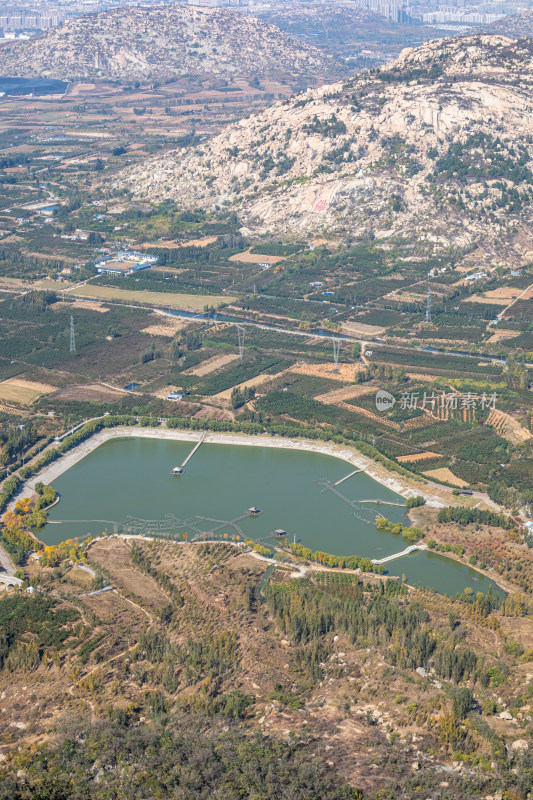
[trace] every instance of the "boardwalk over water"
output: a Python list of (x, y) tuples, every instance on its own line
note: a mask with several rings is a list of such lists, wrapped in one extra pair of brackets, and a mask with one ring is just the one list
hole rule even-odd
[(385, 557), (381, 559), (372, 559), (372, 564), (377, 565), (386, 563), (409, 554), (415, 551), (428, 549), (426, 545), (422, 544), (423, 545), (412, 545), (406, 548), (402, 551), (398, 553)]
[(381, 504), (390, 506), (407, 507), (405, 503), (392, 502), (379, 499), (367, 499), (363, 500), (356, 501), (362, 503), (372, 503), (380, 505)]
[(365, 472), (365, 470), (363, 469), (358, 469), (354, 471), (345, 476), (332, 485), (337, 486), (341, 484), (353, 476), (360, 473)]
[(174, 474), (181, 474), (184, 470), (185, 467), (190, 460), (196, 452), (199, 449), (205, 438), (207, 431), (204, 431), (202, 434), (200, 439), (193, 448), (192, 450), (180, 466), (173, 469)]

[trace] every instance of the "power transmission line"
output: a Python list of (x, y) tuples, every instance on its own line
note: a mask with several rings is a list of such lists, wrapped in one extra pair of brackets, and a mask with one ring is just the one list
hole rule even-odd
[(338, 372), (338, 367), (339, 355), (341, 340), (336, 338), (332, 339), (333, 344), (334, 366), (334, 372)]
[(74, 320), (72, 315), (71, 314), (70, 323), (70, 353), (76, 353), (75, 339)]
[(242, 364), (244, 353), (244, 347), (245, 335), (246, 331), (244, 326), (237, 324), (236, 326), (237, 328), (238, 338), (239, 356)]

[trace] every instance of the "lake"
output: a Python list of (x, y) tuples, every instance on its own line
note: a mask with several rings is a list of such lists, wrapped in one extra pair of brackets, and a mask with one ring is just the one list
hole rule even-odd
[[(38, 535), (46, 544), (55, 544), (68, 538), (94, 536), (106, 531), (167, 531), (173, 534), (188, 533), (189, 537), (218, 527), (220, 534), (241, 535), (273, 544), (272, 534), (277, 528), (286, 531), (290, 541), (295, 540), (313, 549), (344, 556), (355, 555), (378, 559), (403, 550), (409, 543), (403, 537), (376, 530), (375, 521), (377, 514), (409, 524), (403, 507), (358, 502), (372, 499), (403, 504), (403, 499), (365, 474), (356, 474), (331, 490), (333, 484), (353, 471), (354, 467), (341, 459), (319, 453), (281, 448), (208, 443), (201, 446), (180, 476), (171, 475), (172, 468), (181, 464), (193, 447), (192, 442), (139, 438), (119, 438), (106, 442), (52, 482), (62, 500), (49, 511), (48, 524)], [(417, 552), (385, 564), (390, 575), (405, 575), (410, 584), (432, 587), (439, 592), (453, 595), (468, 586), (475, 591), (488, 591), (489, 586), (501, 594), (493, 582), (471, 568), (435, 553)], [(243, 517), (252, 505), (263, 512), (256, 517)]]

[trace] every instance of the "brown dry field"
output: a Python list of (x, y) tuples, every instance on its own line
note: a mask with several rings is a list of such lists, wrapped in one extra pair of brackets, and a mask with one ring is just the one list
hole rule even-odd
[(0, 383), (0, 399), (9, 402), (15, 402), (23, 405), (28, 406), (44, 394), (49, 394), (55, 391), (56, 387), (46, 384), (29, 381), (17, 378), (11, 378)]
[(338, 363), (338, 371), (334, 371), (334, 363), (310, 364), (304, 363), (291, 366), (290, 371), (299, 374), (332, 379), (340, 382), (353, 384), (354, 377), (355, 373), (365, 368), (365, 364)]
[(375, 393), (375, 388), (370, 389), (366, 386), (359, 384), (332, 390), (314, 397), (314, 399), (320, 402), (328, 404), (333, 404), (355, 398)]
[(102, 383), (93, 383), (89, 384), (80, 384), (68, 385), (60, 389), (50, 396), (51, 400), (90, 402), (111, 402), (122, 399), (127, 392), (107, 385)]
[(155, 336), (161, 336), (170, 338), (174, 338), (177, 332), (185, 328), (189, 324), (187, 320), (182, 318), (156, 313), (152, 313), (148, 318), (149, 326), (142, 328), (140, 332)]
[(271, 265), (275, 265), (287, 259), (281, 256), (263, 255), (249, 252), (251, 250), (247, 250), (229, 257), (229, 261), (256, 264), (267, 263)]
[(520, 335), (520, 331), (506, 330), (496, 330), (494, 334), (486, 341), (489, 343), (496, 343), (510, 339), (514, 338)]
[(202, 362), (198, 365), (185, 371), (183, 374), (192, 375), (199, 377), (203, 377), (217, 370), (222, 368), (239, 359), (239, 354), (226, 354), (219, 356), (215, 356)]
[(53, 304), (52, 308), (54, 311), (56, 307), (64, 305), (69, 305), (75, 309), (93, 311), (100, 313), (105, 313), (109, 311), (109, 307), (106, 306), (101, 303), (97, 302), (78, 300), (69, 303), (61, 301)]
[(342, 333), (349, 335), (378, 336), (382, 334), (386, 331), (387, 328), (373, 325), (350, 321), (342, 324), (341, 329)]
[[(92, 284), (87, 284), (76, 289), (76, 294), (83, 295), (92, 300), (111, 301), (116, 300), (134, 303), (186, 309), (197, 312), (202, 310), (207, 305), (219, 306), (236, 299), (230, 296), (210, 295), (199, 295), (141, 290), (116, 288)], [(49, 287), (50, 281), (39, 281), (34, 285), (43, 284), (43, 288), (57, 288), (57, 286)], [(60, 284), (59, 288), (65, 290), (64, 285)]]
[(88, 301), (76, 300), (73, 307), (85, 310), (94, 311), (100, 313), (107, 313), (110, 309), (101, 303)]
[(437, 480), (441, 480), (461, 488), (469, 486), (469, 483), (456, 476), (453, 473), (448, 467), (425, 471), (423, 474), (431, 478), (436, 478)]
[(512, 287), (500, 287), (492, 290), (486, 291), (483, 296), (486, 298), (498, 300), (499, 299), (511, 301), (520, 295), (523, 291), (523, 289)]
[(157, 272), (167, 274), (175, 275), (179, 275), (187, 271), (185, 268), (179, 268), (163, 266), (152, 266), (151, 269), (152, 272)]
[(489, 298), (483, 295), (475, 295), (475, 294), (461, 300), (461, 303), (467, 303), (471, 302), (474, 303), (489, 304), (505, 306), (511, 301), (501, 298)]
[(429, 451), (424, 452), (410, 455), (397, 456), (397, 461), (401, 463), (410, 463), (415, 462), (421, 460), (440, 457), (441, 454), (436, 453)]
[(287, 370), (282, 370), (281, 372), (274, 374), (270, 374), (264, 373), (248, 380), (240, 383), (230, 388), (212, 396), (214, 400), (221, 400), (223, 401), (230, 400), (232, 391), (236, 389), (242, 390), (246, 387), (253, 387), (258, 388), (267, 383), (269, 383), (284, 376), (287, 372)]

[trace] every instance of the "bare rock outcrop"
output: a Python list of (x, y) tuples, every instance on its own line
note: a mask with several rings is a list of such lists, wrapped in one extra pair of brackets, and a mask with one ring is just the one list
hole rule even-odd
[(70, 20), (34, 39), (14, 42), (0, 49), (0, 69), (4, 75), (23, 77), (43, 76), (62, 80), (105, 79), (128, 81), (164, 80), (184, 75), (206, 75), (229, 79), (239, 76), (282, 74), (312, 76), (330, 74), (334, 66), (332, 60), (315, 48), (291, 38), (274, 26), (247, 15), (223, 9), (187, 6), (145, 8), (119, 8)]
[(307, 92), (225, 128), (218, 136), (196, 147), (166, 154), (121, 174), (114, 185), (130, 190), (134, 196), (176, 200), (181, 207), (228, 208), (238, 214), (245, 229), (257, 235), (297, 236), (320, 232), (347, 238), (369, 235), (381, 239), (396, 237), (429, 243), (436, 249), (472, 249), (478, 246), (496, 260), (513, 254), (517, 258), (533, 248), (532, 218), (533, 42), (513, 41), (504, 37), (479, 36), (436, 41), (403, 52), (398, 59), (380, 70)]

